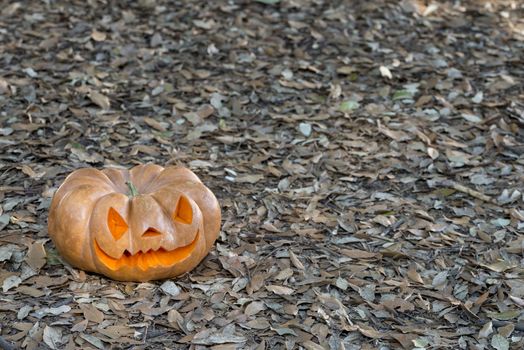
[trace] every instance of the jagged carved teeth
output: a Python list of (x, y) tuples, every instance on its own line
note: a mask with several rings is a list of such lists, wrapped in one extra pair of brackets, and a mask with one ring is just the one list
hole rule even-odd
[(124, 255), (128, 257), (130, 257), (137, 254), (146, 254), (152, 252), (156, 252), (161, 250), (165, 250), (164, 248), (160, 247), (156, 249), (150, 248), (145, 251), (144, 251), (141, 249), (134, 254), (133, 254), (129, 251), (126, 248), (123, 254)]
[(149, 268), (159, 266), (171, 266), (189, 257), (197, 246), (200, 239), (200, 232), (197, 231), (195, 238), (190, 244), (169, 250), (163, 247), (160, 247), (156, 249), (147, 249), (145, 253), (141, 250), (132, 255), (129, 250), (125, 249), (123, 254), (118, 258), (114, 258), (110, 256), (101, 248), (96, 239), (94, 241), (95, 254), (102, 263), (111, 270), (116, 270), (123, 267), (137, 267), (142, 270), (146, 270)]

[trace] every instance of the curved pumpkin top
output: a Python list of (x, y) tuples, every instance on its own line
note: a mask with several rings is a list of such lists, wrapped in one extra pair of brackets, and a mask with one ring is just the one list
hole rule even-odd
[[(67, 177), (60, 189), (62, 193), (66, 193), (75, 187), (90, 185), (96, 187), (103, 191), (110, 192), (117, 192), (128, 195), (130, 194), (129, 182), (133, 184), (139, 194), (149, 194), (158, 191), (161, 187), (176, 185), (182, 182), (193, 182), (201, 184), (200, 179), (192, 172), (186, 168), (180, 167), (172, 167), (164, 168), (160, 166), (152, 164), (141, 165), (136, 166), (130, 170), (124, 169), (109, 168), (101, 170), (90, 168), (80, 169), (74, 172)], [(58, 191), (55, 196), (60, 200)]]

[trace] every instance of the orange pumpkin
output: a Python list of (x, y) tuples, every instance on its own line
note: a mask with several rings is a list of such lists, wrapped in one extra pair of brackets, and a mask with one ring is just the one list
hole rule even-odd
[(101, 171), (93, 168), (78, 169), (66, 178), (53, 197), (49, 212), (48, 231), (59, 252), (71, 265), (84, 270), (100, 273), (116, 280), (129, 281), (143, 281), (168, 278), (182, 274), (196, 267), (212, 248), (220, 230), (221, 214), (217, 199), (192, 171), (182, 167), (164, 167), (149, 164), (136, 166), (130, 170), (108, 168)]

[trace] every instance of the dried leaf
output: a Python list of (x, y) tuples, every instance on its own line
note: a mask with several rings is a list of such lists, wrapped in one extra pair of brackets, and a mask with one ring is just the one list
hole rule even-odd
[(95, 30), (91, 32), (91, 37), (93, 40), (98, 42), (105, 41), (107, 37), (107, 34), (102, 32), (100, 32), (96, 30)]
[(173, 297), (175, 297), (179, 295), (182, 292), (180, 288), (172, 281), (165, 281), (160, 287), (161, 290), (165, 293)]
[(43, 332), (43, 340), (47, 346), (48, 345), (51, 349), (58, 349), (60, 345), (62, 342), (62, 331), (57, 327), (53, 327), (46, 325)]
[(381, 65), (379, 69), (382, 76), (382, 77), (386, 77), (386, 78), (390, 79), (394, 78), (393, 77), (391, 72), (388, 67), (382, 66)]
[(483, 326), (479, 332), (479, 338), (487, 338), (493, 331), (492, 322), (490, 321)]
[(110, 107), (110, 101), (108, 97), (96, 91), (89, 91), (88, 98), (89, 96), (90, 100), (104, 110), (108, 110)]
[(300, 123), (299, 125), (299, 129), (303, 136), (308, 137), (310, 136), (312, 132), (312, 128), (311, 124), (307, 123)]
[(88, 342), (92, 345), (99, 349), (104, 349), (105, 347), (103, 342), (98, 338), (92, 335), (83, 333), (80, 333), (80, 337)]
[(91, 304), (80, 304), (79, 306), (83, 313), (85, 318), (89, 321), (96, 323), (101, 323), (104, 319), (104, 314), (93, 305)]
[(305, 270), (305, 268), (304, 266), (297, 256), (292, 252), (294, 251), (289, 250), (289, 253), (290, 259), (292, 263), (297, 269), (301, 270)]
[(46, 259), (47, 255), (44, 247), (43, 242), (37, 241), (31, 245), (28, 252), (26, 256), (26, 261), (33, 270), (37, 271), (43, 267), (46, 263)]
[(247, 316), (251, 316), (255, 315), (259, 312), (265, 310), (266, 308), (263, 302), (259, 302), (253, 301), (255, 302), (251, 302), (246, 308), (244, 312)]
[(291, 288), (282, 286), (274, 285), (270, 285), (266, 286), (266, 289), (278, 295), (290, 295), (294, 293), (294, 290)]
[(362, 250), (354, 249), (341, 249), (341, 253), (351, 258), (356, 259), (368, 259), (378, 257), (381, 255), (379, 253), (375, 253)]
[(15, 275), (7, 277), (3, 282), (2, 287), (4, 293), (15, 287), (18, 287), (22, 281), (22, 279), (18, 276), (13, 276)]
[(432, 286), (435, 287), (439, 287), (443, 285), (447, 282), (448, 272), (449, 271), (445, 270), (440, 272), (436, 275), (435, 276), (432, 281)]
[(491, 344), (495, 350), (508, 350), (509, 348), (509, 341), (505, 338), (499, 334), (495, 334), (492, 338), (491, 340)]
[(235, 178), (235, 182), (242, 183), (248, 183), (253, 184), (258, 182), (263, 179), (264, 179), (264, 175), (260, 174), (254, 174), (250, 175), (245, 175)]

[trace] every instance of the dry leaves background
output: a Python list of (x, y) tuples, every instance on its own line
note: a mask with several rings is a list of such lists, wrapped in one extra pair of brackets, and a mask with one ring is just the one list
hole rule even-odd
[[(2, 2), (0, 22), (0, 258), (0, 345), (27, 348), (76, 348), (351, 349), (425, 348), (520, 349), (524, 346), (523, 211), (524, 137), (524, 9), (521, 1), (350, 1), (306, 0), (128, 1), (56, 1)], [(197, 172), (222, 201), (224, 217), (222, 234), (214, 252), (196, 270), (178, 280), (153, 283), (118, 283), (63, 265), (46, 233), (46, 212), (53, 192), (69, 171), (86, 166), (129, 166), (147, 162), (187, 165)]]

